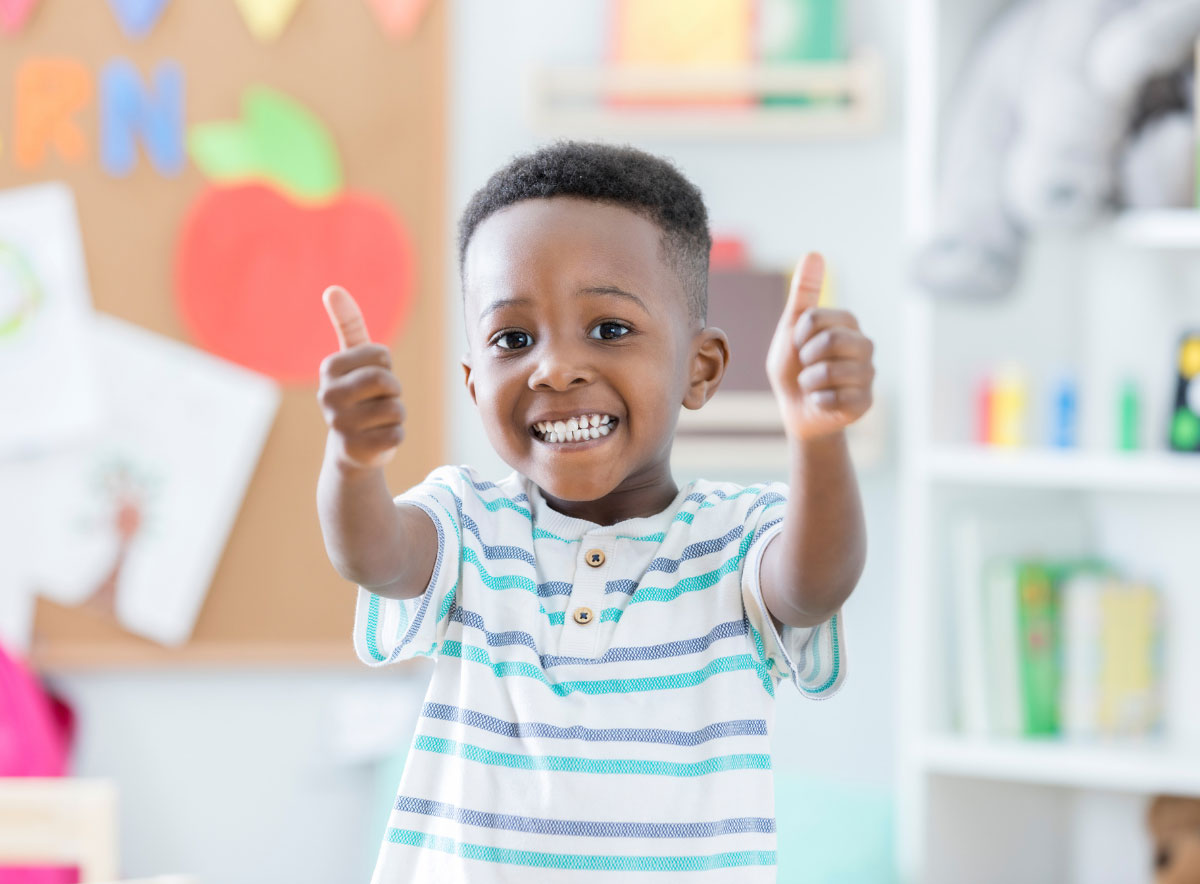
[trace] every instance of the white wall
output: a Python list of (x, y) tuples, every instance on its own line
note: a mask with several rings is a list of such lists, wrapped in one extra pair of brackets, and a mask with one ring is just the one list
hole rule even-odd
[[(53, 681), (81, 713), (77, 773), (116, 776), (122, 791), (122, 847), (128, 876), (188, 871), (213, 884), (287, 881), (299, 884), (364, 880), (383, 825), (390, 782), (380, 784), (377, 768), (335, 758), (335, 716), (348, 691), (386, 689), (388, 712), (415, 717), (423, 680), (355, 670), (198, 670), (185, 672), (122, 672), (62, 675)], [(754, 145), (736, 142), (640, 141), (637, 145), (672, 158), (704, 191), (715, 230), (741, 233), (760, 262), (787, 267), (809, 247), (824, 250), (836, 272), (840, 295), (876, 340), (880, 398), (894, 401), (899, 364), (898, 301), (902, 289), (901, 216), (902, 167), (899, 96), (892, 92), (886, 126), (878, 136), (856, 141)], [(849, 680), (839, 698), (818, 704), (781, 691), (776, 751), (781, 782), (834, 782), (853, 790), (889, 790), (893, 771), (893, 658), (904, 650), (895, 629), (893, 578), (896, 569), (894, 473), (891, 463), (862, 477), (870, 534), (870, 556), (865, 577), (846, 609)], [(605, 4), (599, 0), (456, 0), (453, 19), (451, 218), (497, 166), (544, 139), (529, 129), (522, 106), (524, 78), (532, 64), (595, 62), (603, 48)], [(451, 410), (451, 458), (500, 475), (508, 471), (493, 455), (459, 381), (457, 359), (464, 341), (456, 286), (446, 296), (452, 332), (447, 369)], [(892, 90), (899, 81), (903, 5), (881, 0), (858, 0), (854, 35), (883, 49)], [(781, 837), (781, 863), (788, 866), (788, 847), (804, 840)], [(844, 833), (848, 844), (879, 831)]]

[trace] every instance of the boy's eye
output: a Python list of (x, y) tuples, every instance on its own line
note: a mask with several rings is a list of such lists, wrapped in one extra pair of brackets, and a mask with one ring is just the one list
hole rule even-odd
[(506, 331), (497, 336), (494, 343), (502, 349), (521, 349), (532, 345), (532, 338), (528, 333), (521, 331)]
[(602, 322), (593, 328), (589, 335), (593, 339), (610, 340), (625, 336), (631, 331), (628, 327), (620, 323), (614, 322)]

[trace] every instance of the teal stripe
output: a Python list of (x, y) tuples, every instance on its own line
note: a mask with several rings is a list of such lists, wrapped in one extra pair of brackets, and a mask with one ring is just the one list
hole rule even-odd
[(468, 859), (510, 865), (571, 870), (614, 871), (663, 871), (668, 872), (701, 871), (748, 866), (775, 866), (776, 851), (750, 850), (691, 856), (627, 856), (596, 854), (566, 854), (501, 848), (467, 843), (406, 829), (388, 828), (387, 842), (435, 850)]
[[(601, 610), (600, 622), (619, 622), (625, 609), (613, 607), (607, 607)], [(559, 611), (557, 612), (549, 612), (548, 615), (550, 625), (563, 625), (565, 621), (565, 612)]]
[[(837, 680), (840, 669), (840, 650), (838, 636), (838, 615), (834, 615), (828, 622), (831, 632), (833, 664), (831, 673), (823, 684), (814, 688), (807, 687), (802, 681), (798, 682), (801, 690), (808, 694), (820, 694), (830, 689)], [(811, 667), (819, 676), (821, 669), (819, 652), (820, 640), (819, 632), (823, 625), (817, 627), (810, 643), (810, 650), (813, 660)], [(761, 635), (751, 623), (749, 625), (760, 660), (765, 660), (765, 650)], [(766, 661), (773, 670), (778, 668), (775, 659)]]
[(630, 693), (688, 688), (702, 683), (712, 676), (724, 673), (751, 670), (756, 673), (768, 694), (774, 695), (773, 683), (767, 670), (748, 654), (731, 655), (714, 659), (698, 670), (661, 676), (552, 682), (540, 667), (523, 661), (493, 661), (486, 649), (475, 646), (465, 646), (457, 640), (446, 640), (443, 644), (442, 655), (471, 661), (490, 667), (495, 675), (502, 678), (511, 676), (531, 678), (544, 684), (559, 697), (576, 692), (591, 695)]
[(417, 735), (412, 743), (415, 750), (456, 757), (486, 765), (516, 769), (598, 774), (609, 774), (687, 778), (734, 770), (771, 770), (771, 755), (764, 753), (745, 753), (717, 756), (697, 762), (686, 763), (657, 760), (625, 759), (596, 759), (576, 756), (538, 755), (498, 752), (474, 745), (426, 735)]
[[(709, 588), (716, 584), (724, 577), (738, 572), (753, 538), (747, 535), (741, 542), (737, 552), (714, 570), (682, 579), (670, 586), (641, 586), (637, 588), (627, 602), (627, 606), (643, 602), (669, 602), (684, 594)], [(483, 584), (490, 590), (521, 589), (537, 598), (537, 585), (531, 578), (513, 574), (493, 575), (468, 544), (462, 546), (462, 560), (474, 566)], [(551, 625), (561, 625), (564, 621), (564, 611), (550, 612), (538, 600), (539, 611), (547, 616)], [(623, 608), (605, 608), (601, 620), (619, 621)]]
[(563, 538), (559, 536), (540, 528), (535, 525), (533, 529), (533, 534), (532, 536), (534, 540), (543, 539), (549, 539), (558, 541), (567, 544), (576, 543), (580, 543), (582, 539), (571, 539)]
[[(509, 509), (522, 515), (532, 522), (532, 516), (529, 510), (518, 505), (505, 495), (489, 501), (483, 498), (480, 492), (471, 483), (467, 482), (472, 492), (483, 506), (490, 512), (495, 512), (500, 509)], [(444, 488), (457, 498), (457, 492), (451, 486), (439, 481), (427, 483), (433, 486)]]
[(373, 659), (377, 662), (384, 662), (387, 658), (377, 650), (380, 597), (371, 593), (369, 600), (366, 631), (367, 647)]
[(810, 689), (801, 685), (802, 689), (807, 693), (814, 694), (822, 693), (830, 688), (837, 680), (840, 668), (840, 652), (838, 636), (838, 615), (834, 615), (829, 622), (831, 633), (833, 662), (832, 671), (828, 679), (819, 687)]
[(708, 572), (681, 579), (672, 586), (639, 586), (630, 598), (628, 605), (644, 601), (656, 601), (661, 602), (672, 601), (684, 593), (706, 589), (719, 582), (722, 577), (738, 571), (753, 538), (749, 535), (744, 537), (739, 545), (738, 552), (715, 569)]

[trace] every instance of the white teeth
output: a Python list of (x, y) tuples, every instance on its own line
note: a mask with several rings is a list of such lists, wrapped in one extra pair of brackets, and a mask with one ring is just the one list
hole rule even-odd
[(541, 421), (534, 424), (533, 428), (547, 443), (556, 443), (585, 441), (608, 435), (613, 428), (614, 419), (607, 415), (592, 414), (569, 418), (564, 421)]

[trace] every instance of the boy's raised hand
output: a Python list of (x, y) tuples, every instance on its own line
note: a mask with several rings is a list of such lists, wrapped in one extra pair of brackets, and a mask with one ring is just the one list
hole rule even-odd
[(403, 437), (404, 407), (401, 401), (401, 386), (391, 370), (391, 355), (385, 346), (371, 342), (359, 307), (347, 291), (339, 286), (331, 286), (323, 293), (323, 302), (339, 339), (340, 351), (325, 358), (321, 364), (318, 396), (339, 462), (345, 466), (364, 469), (379, 467), (391, 459)]
[(798, 265), (792, 277), (788, 300), (768, 351), (767, 360), (768, 377), (781, 410), (785, 429), (791, 440), (804, 441), (840, 431), (866, 413), (872, 401), (871, 387), (875, 372), (872, 362), (874, 345), (860, 330), (856, 319), (848, 311), (817, 307), (824, 276), (824, 260), (818, 253), (809, 253)]

